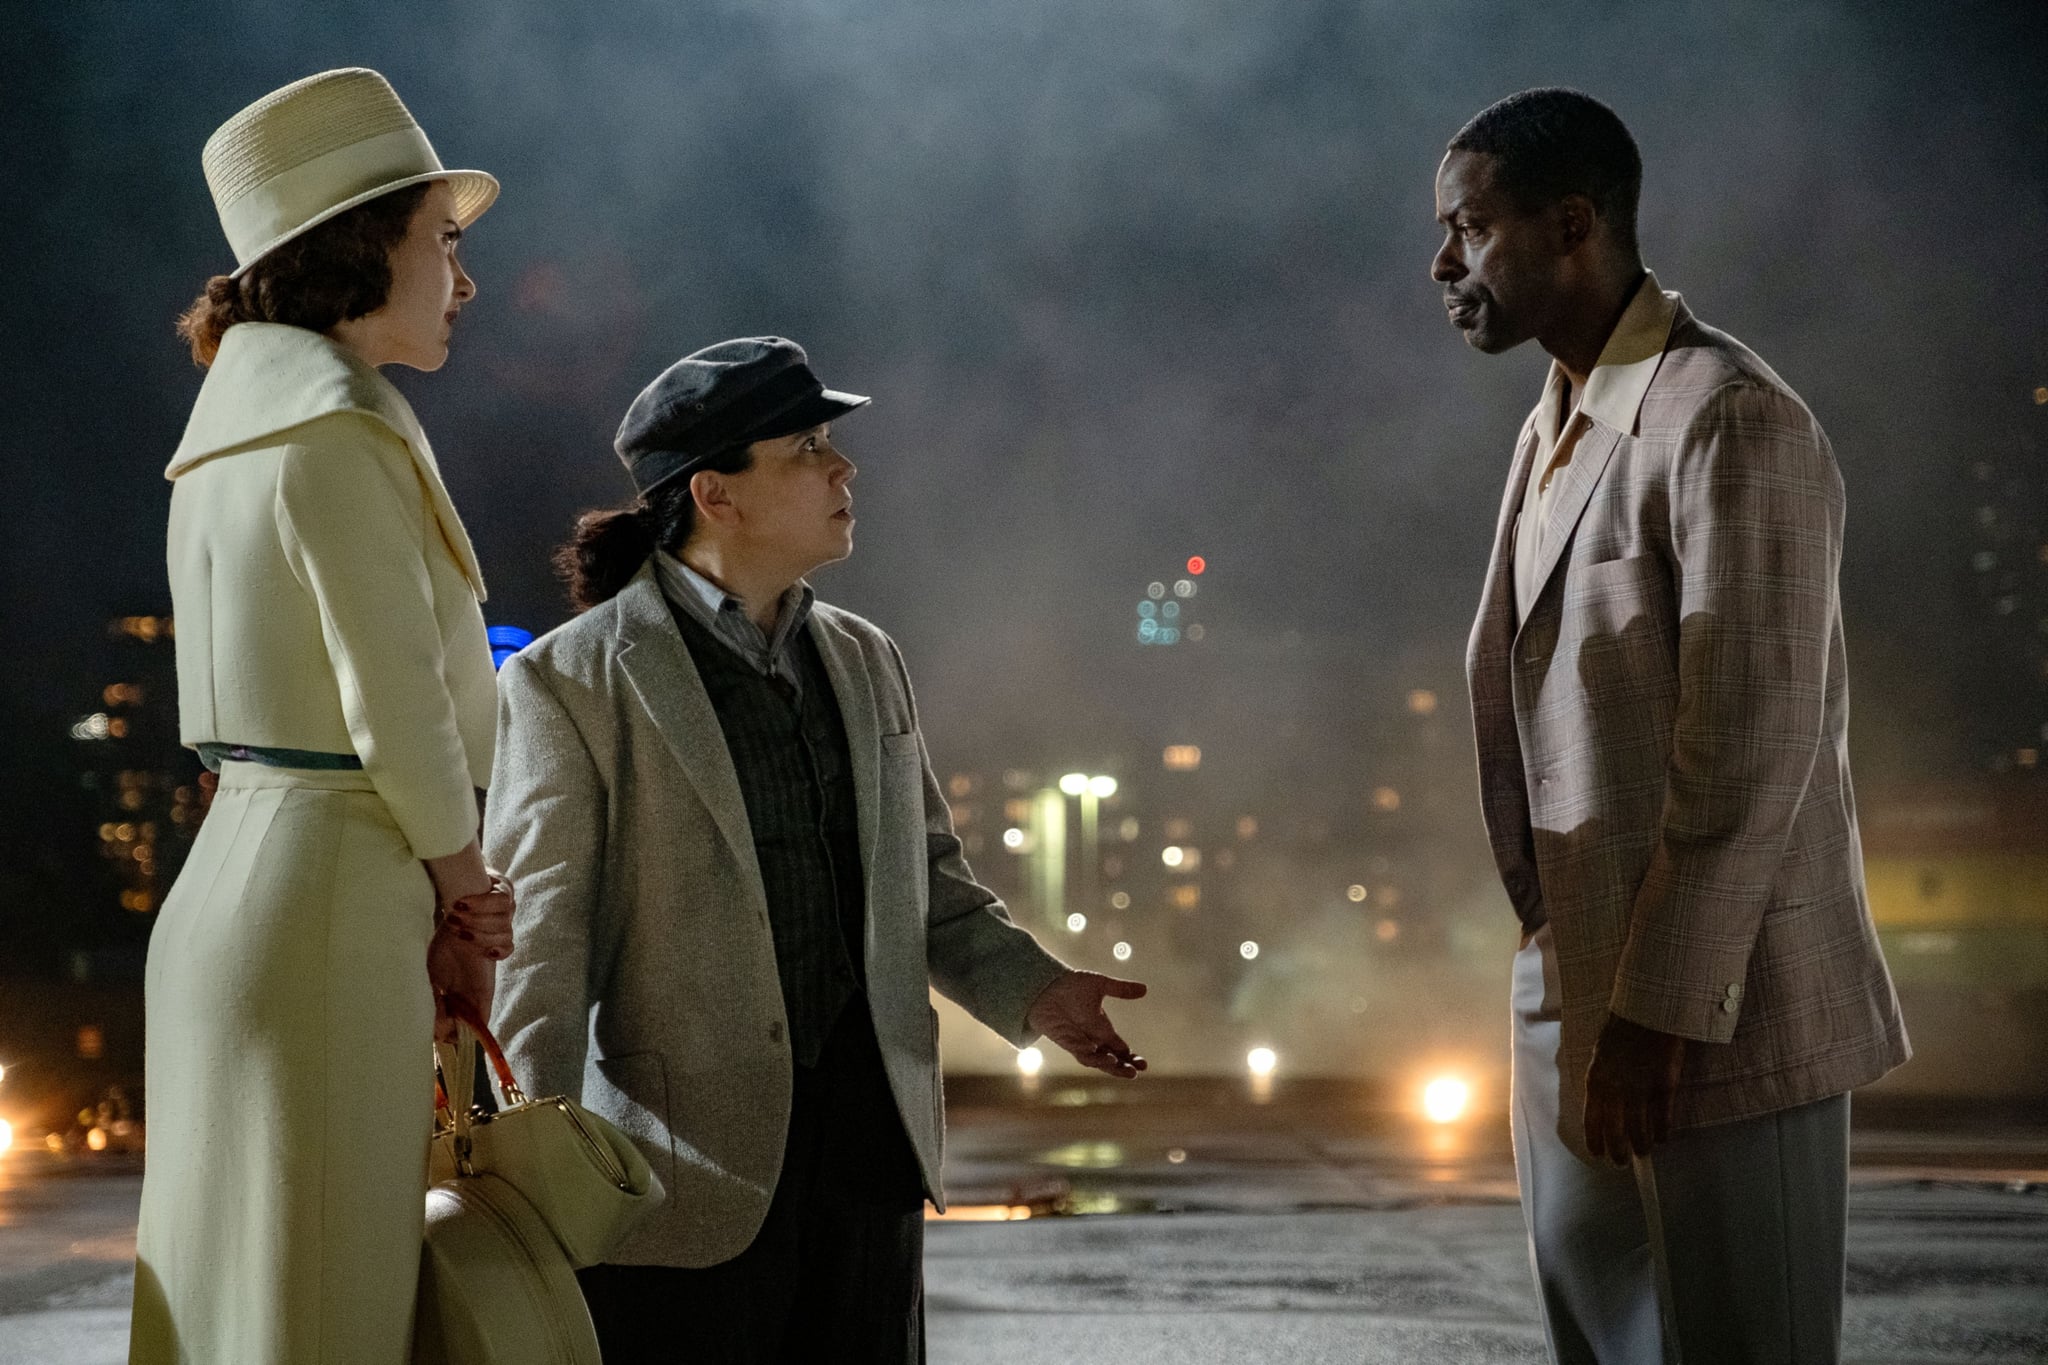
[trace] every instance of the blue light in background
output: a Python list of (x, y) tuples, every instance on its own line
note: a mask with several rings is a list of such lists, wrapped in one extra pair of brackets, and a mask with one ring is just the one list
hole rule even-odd
[(492, 654), (494, 669), (500, 668), (508, 657), (531, 643), (535, 637), (532, 632), (518, 626), (492, 626), (487, 628), (487, 639)]

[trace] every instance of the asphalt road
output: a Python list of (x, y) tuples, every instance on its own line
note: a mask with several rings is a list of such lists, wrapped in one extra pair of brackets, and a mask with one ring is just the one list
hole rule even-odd
[[(937, 1365), (1154, 1365), (1265, 1361), (1482, 1365), (1543, 1360), (1503, 1125), (1495, 1118), (1441, 1131), (1330, 1092), (1282, 1091), (1269, 1105), (1250, 1104), (1235, 1087), (1123, 1087), (1054, 1083), (1023, 1104), (1008, 1083), (954, 1085), (949, 1181), (960, 1215), (928, 1225), (929, 1358)], [(1970, 1125), (1859, 1116), (1851, 1215), (1847, 1358), (1862, 1365), (2048, 1361), (2048, 1131), (2033, 1123), (1969, 1114)], [(0, 1363), (109, 1365), (122, 1360), (138, 1174), (131, 1165), (66, 1163), (21, 1153), (0, 1162)]]

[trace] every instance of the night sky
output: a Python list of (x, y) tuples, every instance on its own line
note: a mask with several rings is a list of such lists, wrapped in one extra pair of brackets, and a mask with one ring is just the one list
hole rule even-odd
[[(198, 166), (214, 126), (271, 88), (328, 66), (370, 64), (389, 75), (449, 164), (493, 170), (505, 191), (464, 247), (479, 288), (440, 374), (392, 373), (419, 410), (491, 584), (488, 619), (546, 629), (568, 611), (545, 561), (576, 511), (627, 495), (609, 440), (632, 394), (673, 358), (726, 336), (777, 332), (805, 343), (827, 384), (876, 396), (836, 432), (861, 468), (856, 558), (817, 577), (822, 595), (880, 621), (906, 649), (941, 767), (1088, 763), (1158, 737), (1129, 714), (1133, 695), (1179, 697), (1172, 727), (1275, 778), (1340, 790), (1360, 718), (1429, 686), (1463, 725), (1462, 655), (1513, 437), (1544, 372), (1536, 347), (1489, 359), (1463, 347), (1430, 284), (1433, 172), (1447, 138), (1484, 103), (1530, 84), (1574, 84), (1609, 101), (1636, 132), (1647, 166), (1641, 233), (1648, 264), (1706, 320), (1747, 341), (1803, 395), (1833, 439), (1851, 499), (1844, 583), (1860, 776), (1882, 786), (1969, 770), (1985, 719), (2022, 724), (2041, 690), (1975, 665), (1971, 464), (2042, 457), (2048, 377), (2048, 47), (2040, 5), (1303, 3), (1246, 7), (1191, 0), (701, 3), (186, 4), (66, 0), (14, 15), (7, 40), (7, 464), (2, 721), (19, 736), (62, 732), (99, 688), (82, 653), (112, 615), (164, 609), (165, 464), (200, 380), (169, 327), (208, 275), (231, 267)], [(1135, 649), (1132, 603), (1189, 553), (1208, 557), (1209, 656)], [(42, 769), (10, 758), (6, 798), (26, 812)], [(1165, 668), (1201, 678), (1175, 694)]]

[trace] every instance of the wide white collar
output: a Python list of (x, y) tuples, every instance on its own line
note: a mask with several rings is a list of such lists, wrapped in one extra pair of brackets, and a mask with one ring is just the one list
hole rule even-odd
[(289, 325), (249, 322), (229, 327), (197, 398), (182, 439), (164, 475), (173, 480), (207, 460), (274, 443), (281, 434), (325, 416), (351, 411), (383, 423), (407, 445), (449, 550), (480, 602), (487, 595), (473, 547), (442, 481), (433, 451), (407, 400), (388, 379), (345, 348), (319, 333)]

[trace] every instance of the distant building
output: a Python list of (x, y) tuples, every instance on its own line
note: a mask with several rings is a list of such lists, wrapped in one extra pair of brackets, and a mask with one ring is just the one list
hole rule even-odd
[(1972, 642), (1962, 662), (1969, 691), (1972, 741), (1981, 765), (1993, 772), (2028, 771), (2048, 780), (2048, 630), (2048, 387), (2036, 389), (2019, 415), (2005, 451), (1976, 460), (1968, 472), (1966, 491), (1970, 530), (1970, 570), (1977, 622), (1964, 638)]
[(100, 931), (86, 933), (84, 942), (101, 949), (146, 942), (147, 923), (134, 917), (154, 915), (187, 856), (211, 796), (212, 778), (179, 740), (173, 619), (167, 615), (134, 615), (108, 622), (106, 651), (95, 662), (103, 681), (81, 708), (69, 731), (77, 747), (79, 782), (91, 794), (102, 885), (96, 891), (91, 916)]

